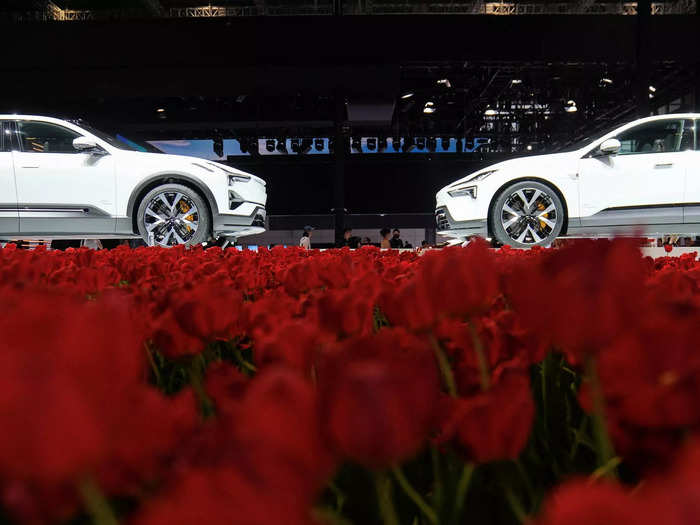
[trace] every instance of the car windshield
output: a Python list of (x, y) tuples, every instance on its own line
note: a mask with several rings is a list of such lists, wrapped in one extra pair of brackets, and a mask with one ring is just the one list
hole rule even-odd
[(141, 144), (128, 139), (120, 135), (114, 136), (95, 128), (83, 121), (75, 121), (74, 123), (86, 131), (106, 142), (112, 146), (122, 150), (148, 152), (162, 153), (162, 151), (147, 143)]
[(601, 138), (611, 132), (620, 127), (620, 124), (615, 124), (617, 125), (609, 127), (603, 131), (589, 135), (561, 149), (558, 149), (557, 152), (563, 153), (567, 153), (576, 151), (583, 148)]

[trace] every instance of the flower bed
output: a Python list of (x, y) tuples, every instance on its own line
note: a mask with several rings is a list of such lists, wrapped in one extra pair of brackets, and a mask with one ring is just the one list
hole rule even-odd
[(693, 441), (700, 426), (700, 265), (693, 257), (644, 259), (630, 242), (579, 242), (558, 250), (491, 251), (481, 244), (418, 255), (375, 250), (311, 252), (291, 248), (252, 252), (144, 248), (96, 252), (85, 249), (62, 252), (0, 250), (0, 288), (5, 308), (0, 320), (0, 520), (16, 523), (182, 524), (392, 524), (518, 523), (532, 518), (543, 524), (602, 523), (690, 523), (700, 520), (700, 446)]

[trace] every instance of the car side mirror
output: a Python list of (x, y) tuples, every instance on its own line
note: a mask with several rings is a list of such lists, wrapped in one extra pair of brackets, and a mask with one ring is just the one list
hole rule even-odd
[(104, 154), (106, 153), (97, 143), (94, 139), (84, 136), (74, 138), (73, 143), (73, 147), (80, 152), (84, 152), (96, 154)]
[(601, 156), (614, 155), (618, 153), (621, 148), (621, 144), (620, 141), (614, 138), (611, 138), (606, 140), (600, 145), (599, 150)]

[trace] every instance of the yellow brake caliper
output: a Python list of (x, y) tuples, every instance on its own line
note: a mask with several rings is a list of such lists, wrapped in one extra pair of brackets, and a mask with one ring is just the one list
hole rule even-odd
[[(537, 206), (538, 211), (543, 211), (545, 208), (544, 204), (540, 202)], [(539, 223), (542, 230), (546, 227), (546, 223), (542, 220), (540, 218)], [(542, 215), (542, 217), (549, 219), (548, 214), (548, 213)]]
[[(185, 213), (191, 209), (191, 208), (184, 200), (180, 200), (179, 205), (178, 205), (181, 213)], [(188, 221), (194, 221), (194, 217), (192, 213), (191, 215), (186, 216), (184, 219)], [(192, 228), (188, 225), (184, 225), (186, 226), (188, 232), (192, 232)]]

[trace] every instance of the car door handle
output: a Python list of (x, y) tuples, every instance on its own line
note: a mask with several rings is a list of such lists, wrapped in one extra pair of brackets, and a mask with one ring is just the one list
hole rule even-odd
[(667, 162), (669, 163), (659, 163), (654, 165), (654, 168), (657, 169), (669, 168), (673, 166), (673, 163), (671, 162)]

